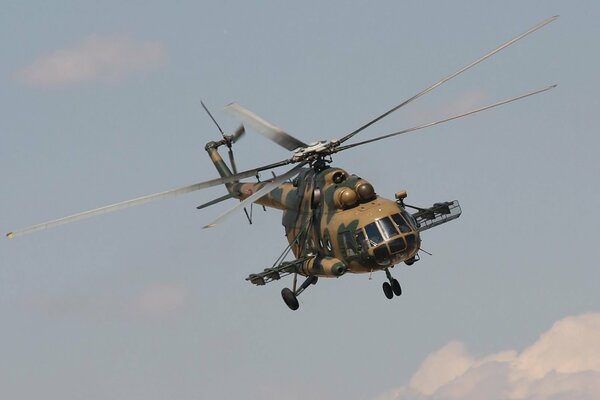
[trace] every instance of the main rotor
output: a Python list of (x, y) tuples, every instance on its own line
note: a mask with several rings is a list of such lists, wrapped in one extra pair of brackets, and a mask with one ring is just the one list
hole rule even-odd
[(236, 103), (232, 103), (226, 106), (225, 110), (243, 123), (251, 127), (256, 131), (293, 153), (285, 163), (294, 163), (307, 162), (312, 164), (316, 162), (332, 162), (326, 157), (330, 157), (335, 153), (351, 148), (432, 126), (470, 115), (553, 89), (557, 85), (551, 85), (541, 89), (531, 91), (524, 94), (467, 112), (437, 121), (359, 142), (343, 146), (341, 145), (367, 128), (394, 112), (480, 63), (521, 39), (538, 30), (558, 18), (558, 16), (554, 16), (539, 23), (525, 32), (517, 36), (453, 73), (429, 86), (425, 89), (392, 108), (339, 139), (320, 140), (311, 144), (307, 144), (267, 121)]
[[(233, 174), (214, 179), (121, 202), (35, 225), (16, 231), (7, 233), (7, 237), (11, 238), (55, 226), (137, 205), (218, 185), (234, 182), (257, 175), (261, 171), (270, 170), (290, 164), (297, 164), (295, 167), (269, 181), (259, 190), (238, 204), (234, 210), (254, 201), (273, 190), (285, 180), (298, 174), (303, 166), (308, 164), (316, 169), (326, 167), (331, 161), (333, 154), (355, 147), (436, 125), (477, 113), (553, 89), (557, 85), (552, 85), (450, 117), (366, 140), (349, 144), (345, 143), (364, 130), (387, 116), (492, 56), (500, 51), (557, 19), (557, 15), (545, 20), (448, 76), (436, 82), (425, 89), (347, 134), (339, 139), (322, 140), (308, 144), (270, 123), (236, 103), (231, 103), (224, 109), (243, 123), (233, 134), (227, 136), (202, 102), (202, 105), (220, 131), (223, 139), (215, 143), (216, 147), (227, 146)], [(233, 144), (245, 133), (244, 124), (291, 152), (290, 157), (281, 161), (238, 172), (232, 150)], [(205, 227), (213, 226), (231, 212), (227, 212)]]

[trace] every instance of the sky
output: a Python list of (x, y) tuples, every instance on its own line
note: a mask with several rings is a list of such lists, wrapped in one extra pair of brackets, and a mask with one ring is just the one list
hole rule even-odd
[[(232, 131), (239, 125), (221, 108), (234, 100), (305, 142), (340, 137), (548, 17), (559, 14), (559, 19), (359, 134), (362, 140), (435, 120), (556, 83), (556, 89), (488, 112), (337, 154), (333, 164), (368, 179), (383, 198), (406, 189), (407, 203), (424, 206), (458, 198), (464, 211), (460, 219), (422, 234), (423, 259), (411, 267), (397, 265), (392, 274), (402, 283), (403, 295), (390, 301), (382, 294), (383, 273), (323, 279), (300, 296), (300, 309), (292, 313), (279, 298), (284, 280), (257, 289), (243, 278), (270, 266), (286, 246), (280, 212), (255, 207), (252, 226), (241, 212), (210, 231), (201, 227), (235, 204), (233, 200), (199, 211), (194, 207), (226, 193), (218, 187), (0, 242), (0, 397), (14, 399), (192, 399), (205, 398), (367, 400), (442, 399), (596, 399), (600, 397), (600, 272), (596, 255), (600, 196), (598, 181), (600, 58), (598, 51), (600, 5), (593, 1), (420, 2), (416, 1), (279, 2), (33, 1), (4, 0), (0, 20), (0, 182), (0, 231), (5, 232), (91, 208), (217, 177), (203, 146), (220, 135), (199, 104), (202, 99), (225, 130)], [(235, 146), (237, 165), (244, 169), (285, 159), (289, 153), (250, 130)]]

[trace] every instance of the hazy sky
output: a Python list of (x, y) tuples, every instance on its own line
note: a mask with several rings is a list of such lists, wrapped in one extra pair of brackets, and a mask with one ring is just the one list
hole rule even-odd
[[(423, 248), (431, 253), (412, 267), (400, 266), (392, 271), (402, 284), (405, 294), (389, 302), (381, 291), (384, 273), (321, 280), (300, 297), (300, 311), (290, 312), (278, 294), (288, 280), (257, 288), (243, 278), (271, 265), (286, 245), (279, 212), (255, 207), (252, 227), (241, 212), (211, 231), (200, 228), (236, 202), (232, 201), (199, 211), (194, 207), (225, 193), (220, 187), (0, 242), (0, 399), (323, 399), (332, 400), (467, 399), (600, 399), (600, 272), (597, 259), (600, 193), (598, 186), (600, 55), (598, 51), (600, 5), (594, 1), (394, 1), (299, 2), (3, 1), (0, 16), (0, 181), (0, 231), (7, 231), (95, 207), (216, 177), (203, 145), (220, 135), (199, 105), (204, 100), (227, 131), (238, 126), (221, 108), (234, 100), (307, 142), (341, 136), (549, 16), (560, 14), (560, 19), (360, 134), (361, 140), (427, 122), (555, 83), (555, 90), (472, 117), (338, 154), (334, 163), (371, 181), (379, 195), (390, 198), (398, 190), (407, 190), (409, 203), (428, 206), (435, 202), (459, 199), (464, 213), (459, 220), (423, 234)], [(286, 158), (286, 151), (251, 131), (235, 146), (238, 165), (244, 169)]]

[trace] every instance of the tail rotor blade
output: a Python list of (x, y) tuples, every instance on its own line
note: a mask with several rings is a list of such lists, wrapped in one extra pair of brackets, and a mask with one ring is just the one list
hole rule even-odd
[(237, 174), (237, 168), (234, 157), (232, 148), (230, 147), (229, 146), (228, 152), (229, 160), (234, 174)]
[(225, 133), (224, 132), (219, 125), (204, 103), (205, 102), (201, 101), (201, 104), (204, 109), (214, 123), (215, 124), (222, 135), (224, 137), (225, 137)]
[(245, 128), (243, 124), (241, 124), (238, 128), (232, 135), (232, 142), (234, 143), (242, 137), (245, 133)]
[(237, 168), (232, 147), (232, 144), (236, 142), (245, 134), (245, 129), (243, 124), (230, 136), (228, 136), (229, 140), (228, 141), (229, 145), (228, 146), (228, 154), (231, 167), (234, 174), (237, 174)]

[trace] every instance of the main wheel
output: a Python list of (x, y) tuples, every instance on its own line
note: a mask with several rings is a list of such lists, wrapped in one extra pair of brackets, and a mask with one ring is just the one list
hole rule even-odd
[(393, 291), (393, 292), (396, 296), (400, 296), (402, 294), (402, 290), (398, 281), (399, 280), (393, 279), (391, 283), (391, 287)]
[(287, 306), (292, 310), (296, 310), (299, 308), (299, 304), (297, 298), (293, 292), (288, 288), (284, 288), (281, 292), (282, 297)]
[(388, 299), (392, 299), (394, 295), (392, 287), (389, 282), (384, 282), (382, 286), (385, 295)]

